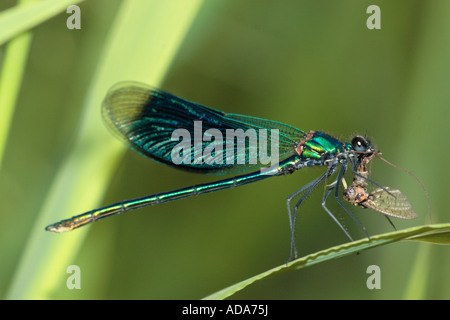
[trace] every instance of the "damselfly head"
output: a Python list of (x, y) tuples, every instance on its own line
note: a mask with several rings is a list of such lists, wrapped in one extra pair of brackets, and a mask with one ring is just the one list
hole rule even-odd
[(371, 160), (375, 156), (380, 153), (376, 148), (369, 140), (362, 136), (358, 135), (354, 136), (351, 142), (352, 153), (356, 155), (356, 163), (353, 164), (357, 171), (360, 172), (362, 171), (360, 170), (367, 171), (366, 166)]
[(353, 137), (351, 144), (353, 148), (353, 150), (360, 154), (371, 155), (378, 152), (373, 144), (367, 139), (362, 136), (356, 135), (358, 136)]

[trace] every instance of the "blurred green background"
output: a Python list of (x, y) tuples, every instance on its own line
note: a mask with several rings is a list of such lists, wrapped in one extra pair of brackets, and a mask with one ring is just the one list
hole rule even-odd
[[(304, 130), (322, 130), (345, 142), (357, 133), (369, 136), (388, 160), (413, 172), (426, 187), (430, 198), (433, 223), (449, 222), (448, 171), (449, 150), (450, 54), (450, 1), (377, 0), (303, 1), (220, 0), (203, 1), (159, 87), (181, 97), (225, 111), (281, 121)], [(67, 13), (62, 13), (34, 28), (32, 42), (0, 172), (0, 298), (101, 299), (198, 299), (285, 262), (289, 253), (289, 226), (286, 209), (286, 197), (323, 172), (324, 168), (313, 168), (238, 188), (146, 208), (93, 224), (84, 237), (80, 237), (80, 247), (72, 250), (69, 263), (81, 266), (81, 290), (66, 289), (66, 268), (53, 268), (60, 254), (52, 254), (36, 272), (32, 258), (26, 264), (38, 279), (40, 270), (51, 270), (57, 286), (38, 294), (12, 294), (25, 255), (32, 251), (38, 260), (45, 254), (30, 248), (32, 230), (40, 230), (47, 241), (62, 241), (67, 234), (44, 233), (45, 224), (37, 217), (49, 195), (52, 184), (81, 131), (82, 108), (103, 53), (105, 43), (126, 1), (99, 0), (81, 2), (82, 30), (67, 30), (66, 25)], [(450, 299), (450, 247), (405, 242), (382, 247), (259, 282), (232, 297), (238, 299)], [(127, 149), (123, 158), (98, 165), (115, 167), (98, 206), (223, 178), (183, 172), (155, 163)], [(296, 228), (298, 250), (303, 255), (348, 241), (344, 234), (320, 207), (321, 191), (317, 191), (302, 205)], [(372, 178), (383, 185), (398, 188), (407, 196), (420, 217), (414, 221), (394, 221), (398, 229), (429, 223), (426, 196), (418, 183), (406, 173), (375, 159)], [(352, 211), (372, 235), (392, 230), (381, 214), (352, 207)], [(367, 7), (373, 3), (381, 8), (381, 31), (366, 28)], [(356, 239), (365, 235), (332, 200), (328, 206), (343, 222)], [(368, 290), (366, 268), (377, 264), (381, 270), (381, 290)], [(160, 30), (143, 28), (127, 37), (153, 38)], [(99, 117), (95, 125), (115, 144), (115, 140)], [(91, 205), (80, 203), (81, 211), (66, 214), (64, 218), (92, 209)], [(0, 11), (11, 7), (16, 1), (1, 1)], [(78, 201), (77, 195), (67, 194), (60, 202)], [(84, 179), (86, 194), (96, 181)], [(125, 68), (130, 61), (119, 61)], [(0, 58), (6, 48), (0, 46)], [(100, 105), (93, 112), (100, 114)], [(106, 91), (95, 93), (104, 97)]]

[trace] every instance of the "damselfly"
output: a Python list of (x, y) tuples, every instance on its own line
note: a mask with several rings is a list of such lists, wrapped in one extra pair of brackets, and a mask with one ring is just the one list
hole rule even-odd
[[(326, 206), (326, 201), (334, 189), (334, 199), (350, 215), (369, 237), (365, 228), (347, 208), (339, 201), (339, 187), (349, 166), (355, 177), (354, 183), (346, 191), (346, 200), (353, 204), (371, 208), (385, 214), (397, 215), (398, 207), (388, 207), (395, 202), (410, 208), (409, 202), (399, 191), (379, 186), (378, 192), (370, 194), (370, 201), (352, 196), (352, 192), (359, 191), (369, 198), (366, 186), (366, 181), (374, 182), (367, 177), (365, 166), (379, 152), (368, 140), (361, 136), (355, 136), (350, 143), (340, 141), (322, 132), (316, 131), (305, 132), (289, 125), (274, 121), (242, 115), (227, 113), (179, 98), (173, 95), (140, 83), (127, 82), (115, 85), (108, 93), (103, 103), (102, 110), (103, 118), (112, 129), (129, 147), (145, 156), (175, 168), (207, 174), (240, 174), (230, 178), (210, 183), (197, 185), (168, 192), (155, 194), (132, 200), (128, 200), (90, 211), (47, 226), (46, 230), (54, 232), (63, 232), (72, 230), (104, 218), (138, 208), (211, 192), (240, 186), (265, 179), (269, 177), (290, 174), (305, 167), (320, 166), (326, 167), (326, 171), (287, 198), (287, 206), (291, 233), (290, 258), (297, 257), (294, 229), (297, 210), (311, 192), (337, 172), (331, 183), (325, 185), (325, 191), (321, 203), (322, 207), (344, 232), (350, 240), (354, 240), (344, 227)], [(267, 168), (267, 154), (276, 155), (277, 161)], [(291, 210), (291, 201), (300, 194), (303, 194)], [(258, 160), (254, 155), (260, 153), (266, 155)], [(192, 142), (183, 141), (194, 136)], [(415, 213), (411, 214), (406, 218), (415, 218)], [(388, 197), (396, 200), (387, 201)], [(227, 136), (231, 132), (231, 139)]]

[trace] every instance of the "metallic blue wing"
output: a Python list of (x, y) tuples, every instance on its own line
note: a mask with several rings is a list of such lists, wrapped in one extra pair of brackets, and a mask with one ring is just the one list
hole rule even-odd
[[(162, 163), (181, 169), (195, 171), (207, 174), (224, 174), (244, 172), (267, 166), (267, 163), (262, 163), (260, 157), (255, 158), (255, 151), (258, 156), (260, 150), (259, 140), (266, 138), (266, 152), (269, 157), (272, 153), (272, 129), (278, 129), (278, 157), (281, 161), (295, 154), (295, 148), (299, 141), (305, 137), (304, 132), (291, 126), (275, 121), (235, 114), (227, 113), (179, 98), (173, 95), (147, 85), (135, 82), (123, 82), (112, 87), (103, 102), (102, 113), (106, 122), (118, 136), (122, 140), (131, 148), (144, 155)], [(180, 142), (184, 141), (183, 136), (174, 136), (175, 131), (179, 133), (187, 134), (192, 138), (189, 149), (180, 148)], [(227, 135), (230, 129), (234, 132), (243, 132), (245, 145), (238, 143), (238, 138), (231, 136), (227, 143)], [(174, 162), (174, 155), (179, 160)], [(254, 141), (255, 136), (258, 142)]]

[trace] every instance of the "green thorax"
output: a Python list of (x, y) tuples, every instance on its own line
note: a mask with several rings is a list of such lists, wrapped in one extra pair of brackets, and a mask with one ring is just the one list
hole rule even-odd
[(302, 149), (301, 158), (305, 160), (310, 159), (319, 159), (327, 155), (334, 156), (345, 151), (347, 151), (352, 148), (350, 144), (346, 143), (343, 143), (324, 133), (316, 131), (314, 131), (310, 138), (305, 139), (302, 145)]

